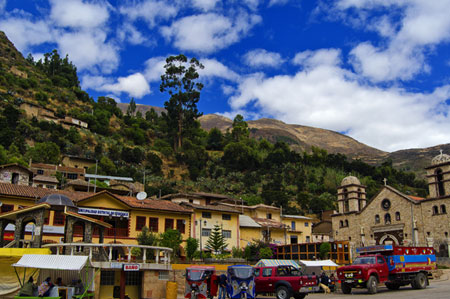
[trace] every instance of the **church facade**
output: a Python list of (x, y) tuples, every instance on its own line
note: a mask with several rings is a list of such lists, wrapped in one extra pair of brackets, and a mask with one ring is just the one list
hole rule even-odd
[(423, 198), (407, 195), (386, 184), (369, 202), (366, 197), (365, 186), (361, 184), (357, 177), (351, 176), (344, 178), (337, 192), (338, 212), (332, 216), (333, 239), (337, 241), (349, 241), (353, 254), (357, 247), (383, 244), (392, 244), (410, 246), (431, 246), (435, 248), (438, 256), (448, 257), (450, 249), (450, 215), (447, 211), (450, 207), (450, 156), (442, 153), (431, 160), (431, 166), (426, 168), (429, 193), (428, 198)]

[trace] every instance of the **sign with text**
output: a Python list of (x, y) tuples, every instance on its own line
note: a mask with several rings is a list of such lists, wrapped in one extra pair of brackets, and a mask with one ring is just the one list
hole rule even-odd
[(123, 266), (123, 270), (126, 271), (139, 271), (140, 269), (140, 265), (138, 264), (124, 264)]
[(129, 218), (129, 212), (125, 211), (115, 210), (109, 210), (90, 208), (81, 208), (81, 206), (78, 210), (78, 213), (81, 214), (93, 215), (102, 216), (107, 216), (118, 217)]

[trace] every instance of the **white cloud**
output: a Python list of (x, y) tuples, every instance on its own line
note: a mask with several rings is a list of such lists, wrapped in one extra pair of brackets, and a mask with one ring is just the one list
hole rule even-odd
[[(370, 30), (374, 30), (387, 40), (379, 45), (374, 45), (369, 42), (364, 42), (356, 46), (351, 53), (351, 61), (357, 71), (376, 82), (400, 79), (409, 80), (421, 72), (428, 72), (430, 67), (426, 63), (426, 53), (436, 45), (450, 41), (450, 19), (448, 15), (450, 0), (431, 1), (413, 0), (398, 1), (390, 0), (340, 0), (335, 7), (339, 10), (345, 12), (352, 9), (350, 15), (356, 10), (359, 15), (362, 24)], [(383, 16), (370, 18), (371, 9), (376, 14), (380, 14), (380, 8), (385, 8)], [(401, 10), (400, 17), (396, 20), (390, 16), (397, 12)]]
[(217, 3), (220, 0), (192, 0), (192, 5), (195, 7), (204, 11), (208, 11), (213, 9), (216, 7)]
[(99, 76), (87, 76), (83, 77), (82, 82), (83, 88), (88, 88), (100, 91), (110, 92), (117, 96), (123, 93), (127, 93), (130, 97), (141, 98), (150, 93), (150, 89), (149, 85), (144, 76), (140, 73), (136, 73), (130, 75), (126, 77), (119, 77), (116, 83), (112, 83), (112, 79)]
[(245, 54), (243, 58), (245, 63), (250, 66), (253, 67), (277, 67), (281, 65), (284, 61), (284, 60), (279, 53), (271, 52), (266, 51), (265, 49), (257, 49), (249, 51)]
[(148, 39), (138, 30), (137, 30), (135, 26), (130, 23), (126, 23), (124, 24), (118, 28), (118, 36), (119, 40), (123, 41), (126, 40), (131, 44), (133, 45), (137, 45), (142, 44), (148, 42)]
[(95, 66), (105, 73), (110, 73), (117, 68), (119, 61), (118, 49), (112, 44), (106, 41), (106, 33), (100, 30), (88, 30), (90, 31), (68, 32), (62, 32), (57, 39), (60, 51), (63, 54), (68, 53), (70, 58), (79, 70), (89, 69)]
[(313, 51), (307, 50), (296, 54), (292, 61), (293, 64), (300, 65), (306, 68), (314, 68), (320, 65), (328, 65), (332, 66), (341, 64), (341, 60), (340, 56), (341, 52), (339, 49), (319, 49), (321, 50)]
[(3, 12), (6, 6), (6, 0), (0, 0), (0, 12)]
[(201, 79), (204, 77), (216, 77), (226, 79), (231, 81), (235, 81), (239, 80), (240, 76), (235, 72), (231, 70), (220, 62), (214, 59), (201, 59), (200, 62), (204, 65), (204, 69), (201, 69), (198, 71)]
[(228, 115), (233, 115), (238, 111), (248, 117), (247, 111), (252, 104), (264, 116), (274, 117), (288, 123), (297, 123), (346, 133), (357, 140), (380, 149), (390, 151), (407, 148), (431, 146), (448, 142), (450, 138), (450, 119), (449, 108), (444, 102), (450, 98), (450, 84), (439, 88), (432, 93), (418, 93), (408, 92), (400, 88), (383, 89), (361, 83), (353, 73), (339, 67), (340, 62), (319, 64), (316, 55), (323, 56), (324, 51), (319, 51), (315, 53), (310, 53), (302, 60), (302, 64), (310, 66), (293, 75), (266, 77), (261, 73), (250, 75), (239, 84), (238, 93), (231, 97), (229, 103), (232, 108)]
[(51, 9), (50, 18), (58, 25), (64, 27), (83, 27), (88, 28), (97, 27), (105, 23), (109, 17), (108, 7), (105, 5), (90, 3), (85, 3), (80, 0), (67, 0), (63, 1), (59, 0), (50, 0), (51, 4)]
[(270, 7), (276, 5), (283, 5), (289, 2), (289, 0), (270, 0), (268, 6)]
[(150, 82), (160, 81), (161, 79), (161, 75), (165, 73), (164, 65), (166, 64), (165, 57), (161, 56), (157, 57), (153, 57), (147, 60), (144, 64), (145, 64), (145, 68), (144, 75), (146, 79)]
[(41, 21), (34, 22), (23, 18), (19, 18), (11, 17), (0, 21), (0, 30), (4, 31), (7, 36), (14, 44), (18, 50), (22, 52), (29, 51), (29, 47), (47, 42), (52, 42), (54, 39), (52, 31), (48, 23)]
[(176, 16), (178, 12), (178, 7), (175, 5), (167, 4), (171, 1), (165, 1), (145, 0), (131, 3), (127, 3), (127, 4), (119, 8), (120, 13), (127, 16), (131, 21), (141, 19), (147, 22), (148, 26), (151, 28), (155, 26), (159, 20), (166, 20)]
[(248, 31), (261, 21), (261, 17), (256, 15), (249, 15), (245, 13), (241, 13), (233, 19), (225, 16), (212, 13), (189, 16), (178, 20), (170, 26), (162, 27), (161, 32), (166, 39), (170, 40), (174, 39), (174, 46), (180, 49), (203, 53), (211, 53), (224, 48), (238, 41), (249, 32)]

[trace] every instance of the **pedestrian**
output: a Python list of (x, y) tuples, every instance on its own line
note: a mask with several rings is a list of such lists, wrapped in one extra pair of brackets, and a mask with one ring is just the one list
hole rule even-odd
[(41, 297), (48, 297), (50, 293), (50, 292), (54, 286), (52, 282), (50, 277), (47, 277), (38, 288), (38, 296)]
[(225, 274), (223, 274), (219, 276), (219, 294), (218, 299), (225, 299), (227, 291), (226, 292), (227, 284), (227, 278)]
[(321, 273), (319, 286), (323, 289), (326, 294), (331, 292), (330, 288), (328, 287), (329, 283), (329, 279), (324, 270), (322, 273)]
[(29, 277), (29, 278), (28, 282), (25, 283), (19, 293), (18, 296), (28, 297), (32, 297), (37, 289), (38, 288), (34, 283), (33, 277)]

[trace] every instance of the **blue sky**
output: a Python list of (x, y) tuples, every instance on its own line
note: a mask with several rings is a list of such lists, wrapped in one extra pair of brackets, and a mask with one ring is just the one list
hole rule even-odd
[(82, 87), (95, 98), (102, 95), (110, 96), (121, 102), (128, 102), (133, 96), (137, 103), (162, 107), (168, 95), (160, 93), (159, 86), (165, 58), (179, 53), (198, 58), (206, 67), (201, 73), (201, 79), (205, 85), (198, 107), (204, 114), (217, 113), (232, 118), (239, 112), (248, 120), (265, 117), (276, 118), (287, 123), (311, 126), (342, 132), (368, 145), (387, 151), (436, 145), (450, 142), (450, 16), (450, 0), (339, 0), (333, 1), (291, 0), (205, 0), (179, 1), (149, 0), (145, 1), (67, 0), (0, 0), (0, 28), (25, 56), (29, 53), (38, 58), (56, 48), (63, 55), (67, 53), (78, 69)]

